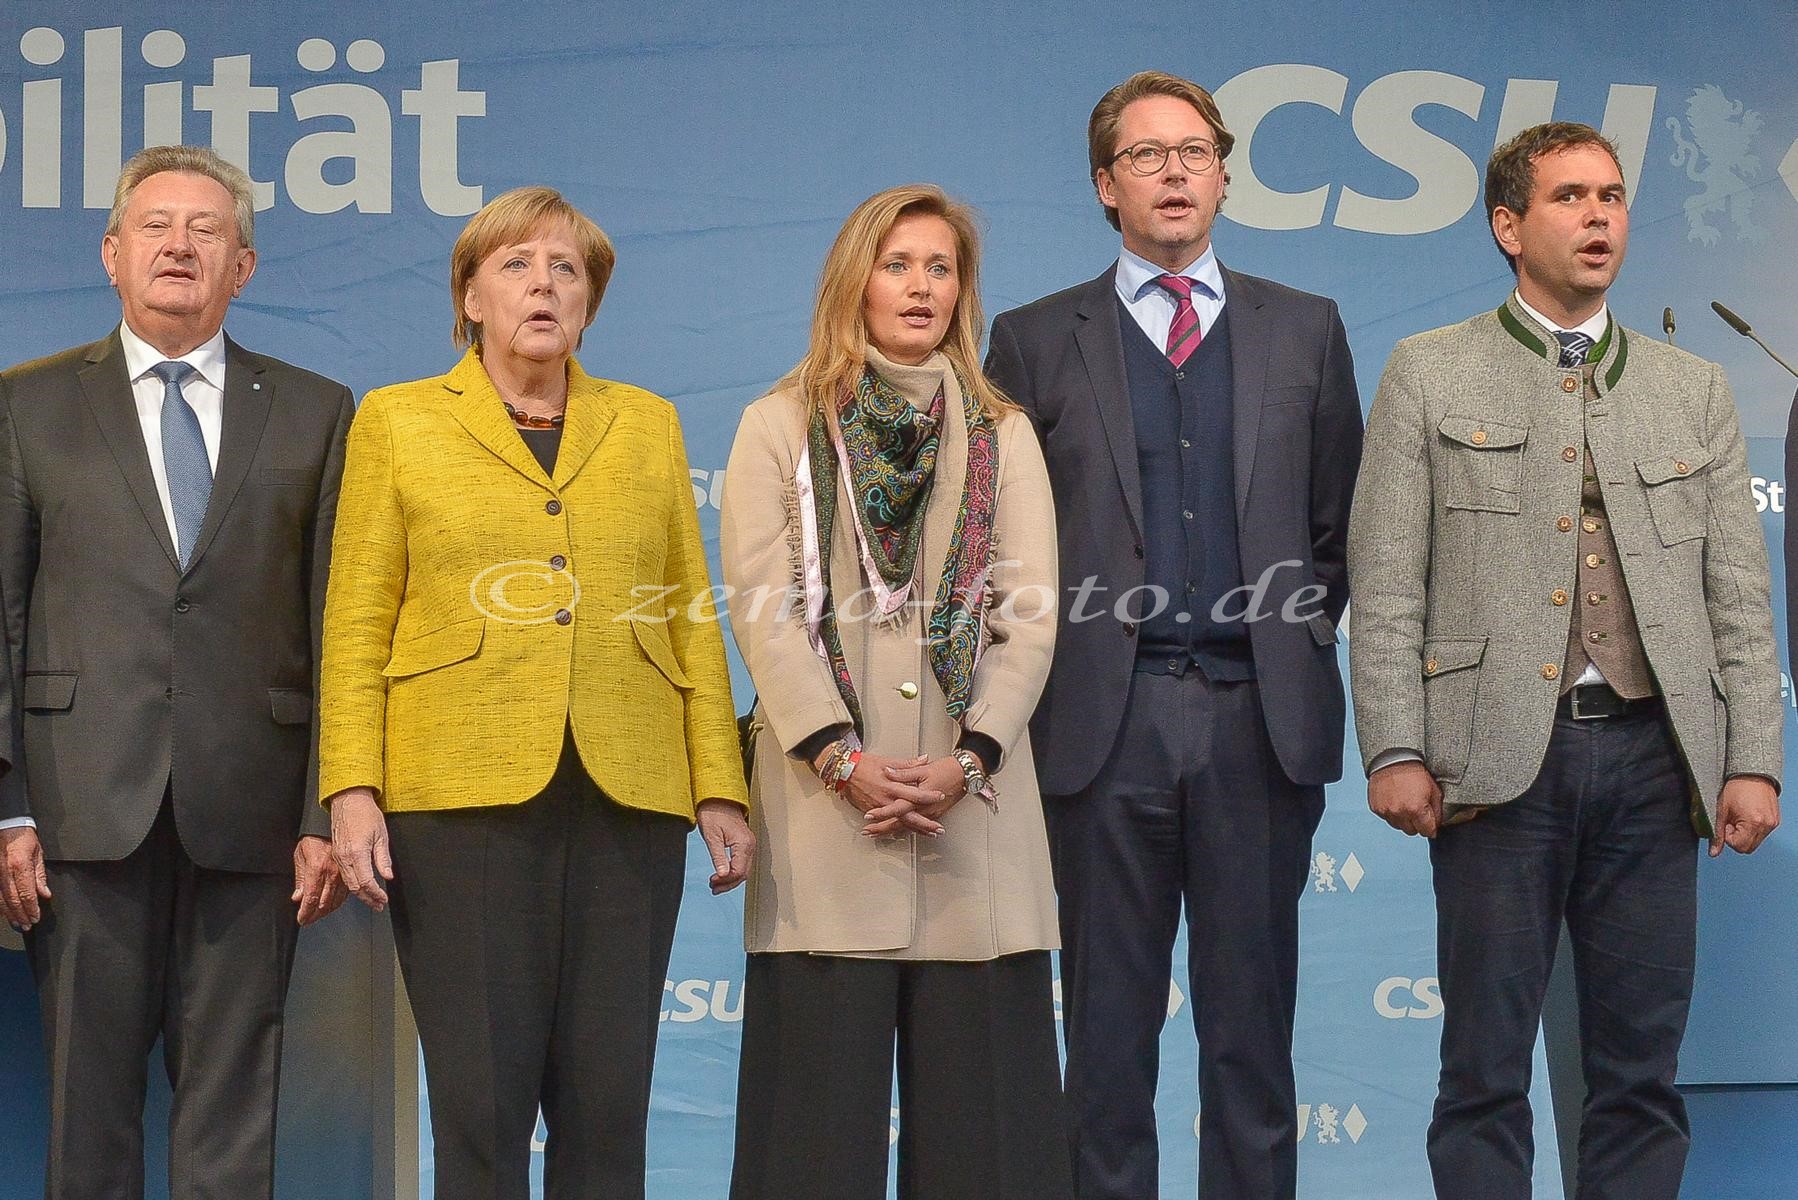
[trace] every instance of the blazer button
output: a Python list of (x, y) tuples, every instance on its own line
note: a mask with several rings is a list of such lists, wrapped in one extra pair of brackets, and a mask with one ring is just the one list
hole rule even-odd
[(1586, 520), (1582, 522), (1582, 529), (1588, 533), (1595, 533), (1599, 531), (1600, 527), (1597, 521), (1590, 520)]
[(1562, 589), (1556, 589), (1551, 594), (1551, 602), (1556, 606), (1564, 606), (1568, 601), (1568, 593)]
[(1579, 387), (1577, 380), (1573, 377), (1569, 376), (1564, 378), (1561, 385), (1563, 391), (1570, 394), (1576, 391)]
[(1488, 439), (1488, 435), (1486, 431), (1482, 430), (1476, 430), (1470, 436), (1471, 443), (1479, 447), (1485, 445)]
[(916, 700), (919, 694), (919, 687), (915, 682), (906, 681), (899, 685), (897, 689), (902, 698), (908, 701)]
[(549, 561), (549, 566), (555, 571), (561, 571), (567, 566), (567, 559), (562, 555), (558, 554), (552, 556)]
[(1424, 664), (1424, 673), (1427, 675), (1433, 675), (1438, 670), (1439, 666), (1438, 660), (1434, 658), (1429, 658)]
[(1543, 665), (1540, 671), (1541, 677), (1546, 680), (1552, 681), (1558, 678), (1560, 672), (1558, 666), (1552, 663), (1548, 663)]
[(1674, 468), (1677, 473), (1683, 475), (1689, 473), (1690, 468), (1688, 463), (1684, 461), (1676, 461)]
[(1557, 527), (1560, 531), (1565, 532), (1570, 531), (1573, 526), (1573, 522), (1571, 518), (1567, 516), (1561, 516), (1556, 523)]
[(178, 599), (174, 605), (174, 611), (177, 613), (185, 613), (190, 611), (191, 605), (185, 598)]
[(559, 500), (551, 498), (546, 504), (545, 509), (546, 513), (552, 516), (559, 515), (562, 510), (562, 506)]
[(1135, 623), (1131, 622), (1124, 622), (1122, 626), (1123, 633), (1127, 636), (1134, 636), (1137, 631), (1137, 627)]
[(1595, 554), (1588, 554), (1585, 559), (1585, 565), (1589, 568), (1595, 569), (1601, 565), (1603, 561), (1600, 556)]
[(1569, 446), (1563, 449), (1562, 454), (1563, 459), (1568, 462), (1576, 462), (1579, 456), (1578, 450), (1574, 447)]
[(165, 699), (173, 701), (176, 697), (176, 689), (172, 686), (165, 688)]
[(1140, 544), (1134, 545), (1134, 556), (1138, 559), (1144, 559), (1144, 547)]
[(554, 619), (558, 625), (567, 626), (572, 622), (572, 613), (566, 609), (557, 610)]

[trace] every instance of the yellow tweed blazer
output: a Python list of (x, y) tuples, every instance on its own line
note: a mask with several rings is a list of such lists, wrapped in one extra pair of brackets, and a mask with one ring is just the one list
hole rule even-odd
[(638, 388), (590, 377), (571, 359), (567, 415), (553, 478), (545, 474), (511, 422), (476, 353), (471, 350), (448, 375), (374, 390), (364, 399), (350, 431), (329, 575), (321, 665), (320, 800), (357, 785), (374, 787), (388, 812), (512, 804), (528, 800), (549, 783), (570, 722), (584, 767), (609, 796), (628, 806), (692, 818), (696, 801), (715, 797), (747, 805), (729, 681), (677, 416), (671, 403)]

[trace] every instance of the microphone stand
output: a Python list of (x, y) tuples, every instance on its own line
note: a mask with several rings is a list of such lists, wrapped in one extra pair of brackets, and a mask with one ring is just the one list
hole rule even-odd
[(1762, 348), (1772, 359), (1794, 376), (1798, 378), (1798, 368), (1795, 368), (1763, 341), (1743, 319), (1713, 299), (1711, 308), (1732, 328), (1741, 335), (1749, 338)]

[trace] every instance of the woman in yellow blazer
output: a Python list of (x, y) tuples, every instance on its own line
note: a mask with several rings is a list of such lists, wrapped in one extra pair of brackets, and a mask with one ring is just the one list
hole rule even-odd
[(588, 377), (573, 356), (610, 276), (615, 254), (601, 230), (549, 188), (524, 188), (499, 197), (470, 219), (451, 256), (457, 343), (471, 347), (448, 375), (371, 391), (352, 424), (338, 512), (322, 649), (320, 786), (345, 882), (377, 911), (392, 897), (395, 940), (420, 1033), (428, 1080), (439, 1199), (525, 1195), (538, 1107), (548, 1123), (547, 1194), (642, 1197), (650, 1071), (691, 826), (696, 820), (715, 861), (714, 893), (744, 879), (753, 848), (729, 685), (678, 423), (671, 404), (641, 389)]

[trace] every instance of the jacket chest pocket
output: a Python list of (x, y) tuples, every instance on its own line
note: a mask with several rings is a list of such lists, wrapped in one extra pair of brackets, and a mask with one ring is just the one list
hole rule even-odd
[(1671, 453), (1638, 459), (1636, 465), (1638, 475), (1644, 485), (1654, 525), (1662, 544), (1668, 547), (1704, 537), (1708, 518), (1707, 471), (1715, 456), (1700, 445)]
[(1439, 452), (1447, 508), (1513, 514), (1520, 513), (1523, 453), (1529, 427), (1452, 415), (1443, 417), (1437, 428), (1442, 442)]

